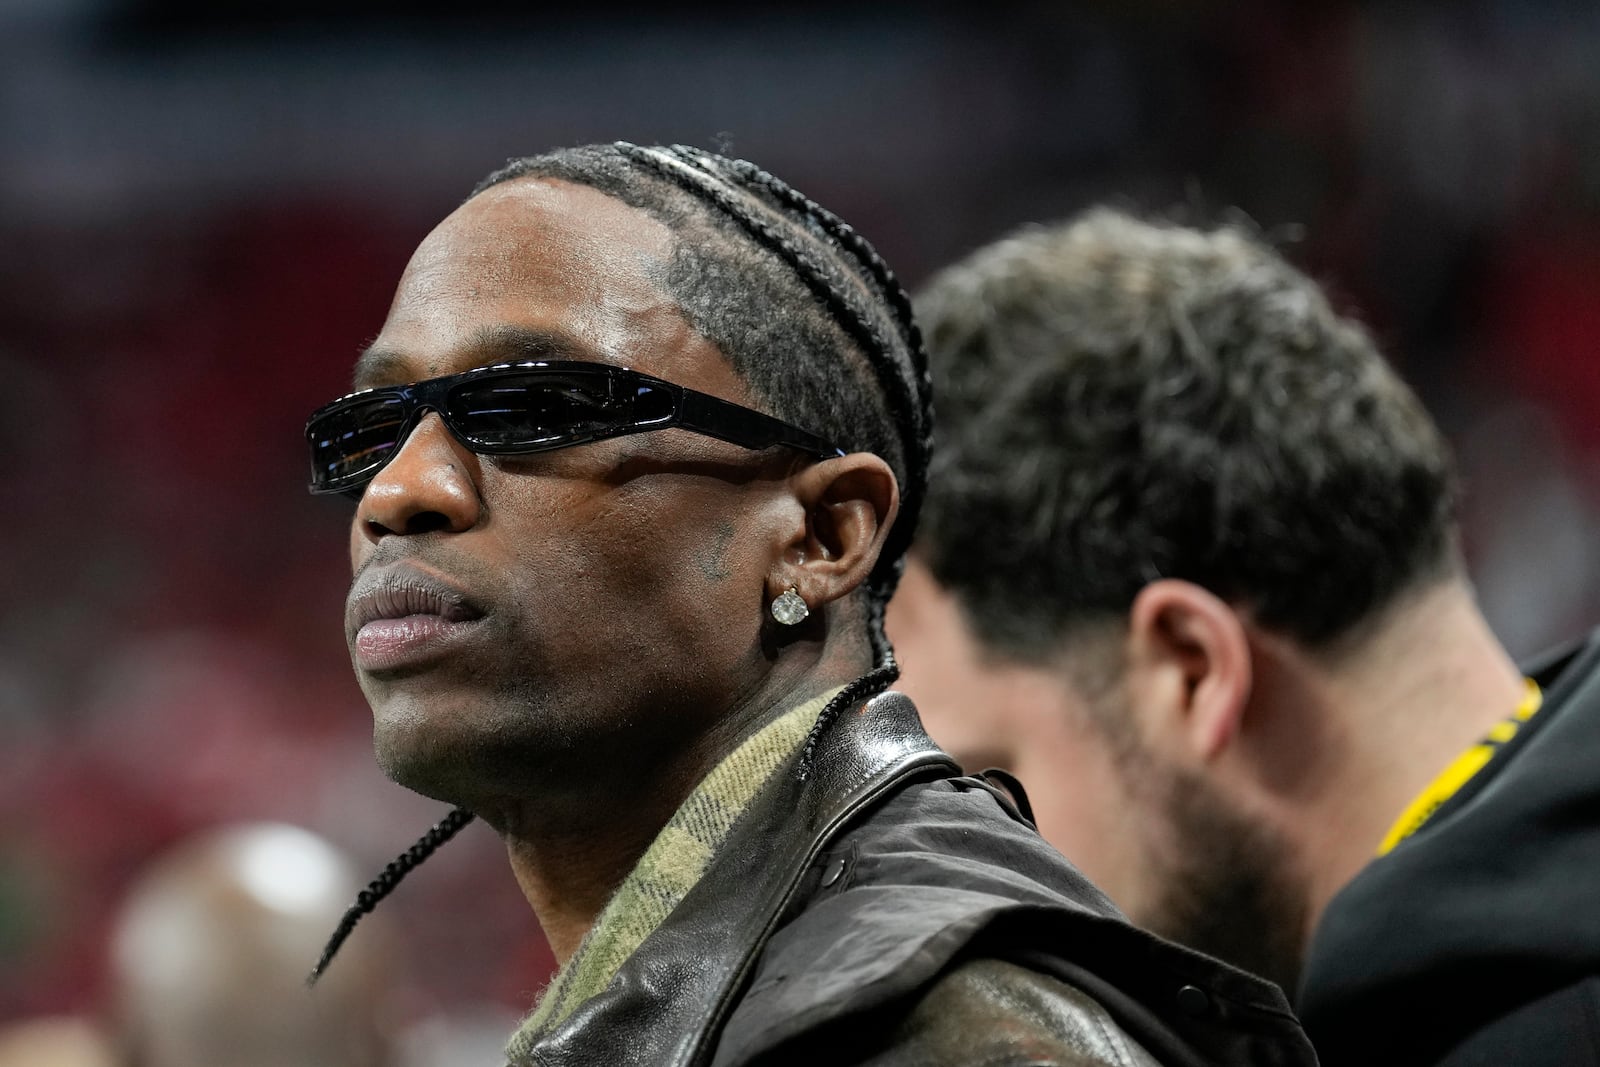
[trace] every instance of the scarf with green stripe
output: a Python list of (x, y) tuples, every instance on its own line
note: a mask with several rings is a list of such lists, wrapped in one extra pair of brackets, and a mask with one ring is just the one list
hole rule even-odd
[(574, 1009), (604, 989), (624, 962), (663, 921), (696, 883), (740, 816), (770, 777), (798, 752), (827, 702), (840, 691), (839, 687), (789, 711), (748, 738), (700, 782), (660, 832), (609, 901), (571, 959), (555, 976), (530, 1016), (523, 1022), (505, 1050), (513, 1067), (532, 1064), (531, 1052), (538, 1038), (569, 1016)]

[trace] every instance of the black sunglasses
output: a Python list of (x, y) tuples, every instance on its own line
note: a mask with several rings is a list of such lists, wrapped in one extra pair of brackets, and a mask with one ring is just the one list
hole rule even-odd
[(357, 493), (391, 459), (425, 410), (436, 411), (447, 428), (466, 447), (479, 454), (506, 455), (547, 451), (623, 435), (676, 427), (757, 450), (783, 445), (823, 459), (845, 454), (820, 437), (771, 416), (637, 371), (599, 363), (540, 361), (494, 365), (402, 386), (379, 387), (350, 394), (318, 409), (309, 417), (305, 433), (311, 452), (311, 493)]

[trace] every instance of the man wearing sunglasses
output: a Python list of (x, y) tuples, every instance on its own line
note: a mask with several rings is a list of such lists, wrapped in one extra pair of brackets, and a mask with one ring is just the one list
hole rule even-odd
[(422, 243), (404, 274), (383, 330), (356, 364), (355, 392), (316, 411), (307, 425), (312, 491), (354, 498), (346, 635), (360, 682), (373, 707), (378, 760), (396, 781), (457, 808), (382, 874), (345, 917), (316, 970), (325, 968), (360, 916), (471, 817), (483, 817), (504, 839), (513, 869), (562, 966), (507, 1049), (512, 1064), (979, 1063), (1304, 1063), (1305, 1041), (1276, 988), (1127, 926), (1094, 888), (1040, 841), (1001, 789), (960, 773), (926, 738), (907, 699), (884, 691), (898, 673), (880, 623), (923, 492), (930, 431), (925, 362), (904, 293), (875, 252), (844, 223), (754, 165), (693, 151), (617, 144), (521, 160), (492, 176)]

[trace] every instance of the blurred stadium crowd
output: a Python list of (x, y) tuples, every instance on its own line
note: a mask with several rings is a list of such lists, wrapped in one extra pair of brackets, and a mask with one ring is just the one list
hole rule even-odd
[[(1203, 220), (1240, 210), (1367, 320), (1458, 446), (1467, 483), (1466, 548), (1487, 614), (1514, 653), (1531, 653), (1600, 619), (1600, 195), (1600, 9), (1581, 3), (992, 5), (763, 7), (760, 14), (710, 2), (662, 10), (601, 5), (557, 16), (469, 1), (439, 15), (372, 20), (360, 5), (230, 5), (233, 15), (172, 2), (0, 4), (0, 428), (10, 520), (0, 528), (0, 1022), (101, 1004), (108, 927), (124, 888), (157, 850), (221, 821), (273, 818), (318, 830), (375, 869), (439, 812), (384, 780), (370, 759), (369, 718), (340, 646), (345, 506), (304, 495), (300, 427), (308, 410), (342, 391), (350, 359), (380, 323), (393, 281), (423, 230), (504, 157), (585, 140), (685, 141), (728, 148), (788, 177), (860, 226), (909, 282), (1025, 220), (1059, 218), (1099, 199)], [(394, 1008), (408, 1018), (526, 1005), (552, 965), (493, 835), (477, 826), (394, 899), (411, 968)]]

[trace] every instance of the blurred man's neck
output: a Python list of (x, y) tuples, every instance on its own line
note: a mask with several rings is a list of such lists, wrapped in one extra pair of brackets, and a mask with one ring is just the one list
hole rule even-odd
[(1310, 887), (1307, 939), (1332, 897), (1375, 857), (1382, 840), (1406, 808), (1455, 758), (1516, 709), (1526, 690), (1520, 672), (1487, 626), (1464, 579), (1451, 578), (1410, 595), (1371, 631), (1349, 647), (1318, 659), (1323, 666), (1319, 697), (1332, 720), (1335, 743), (1328, 746), (1328, 763), (1316, 789), (1307, 797), (1299, 829)]

